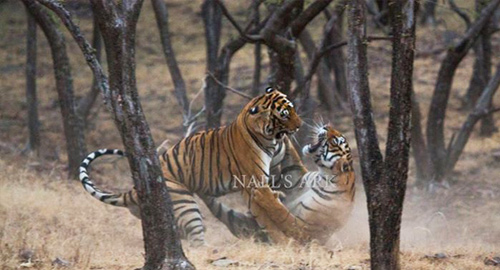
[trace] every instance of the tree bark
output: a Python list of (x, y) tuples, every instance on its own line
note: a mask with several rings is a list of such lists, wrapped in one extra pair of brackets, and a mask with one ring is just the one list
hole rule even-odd
[(372, 269), (400, 269), (399, 256), (400, 233), (401, 219), (407, 180), (411, 132), (410, 128), (412, 84), (415, 42), (416, 11), (418, 2), (414, 0), (407, 1), (408, 8), (405, 13), (405, 2), (397, 0), (390, 0), (388, 5), (389, 11), (389, 19), (392, 26), (393, 42), (392, 71), (391, 77), (389, 121), (383, 176), (378, 184), (378, 188), (382, 191), (378, 198), (374, 200), (377, 204), (373, 206), (373, 220), (371, 224), (375, 235), (371, 244), (372, 263)]
[(193, 265), (186, 259), (175, 226), (171, 200), (162, 173), (159, 161), (149, 127), (146, 121), (139, 99), (135, 76), (135, 36), (136, 26), (142, 4), (141, 0), (135, 1), (131, 0), (122, 2), (123, 5), (117, 6), (114, 1), (104, 0), (92, 0), (91, 4), (100, 27), (105, 45), (109, 72), (110, 76), (109, 82), (95, 56), (93, 49), (82, 35), (80, 29), (73, 22), (69, 14), (60, 3), (50, 0), (37, 0), (53, 10), (61, 19), (76, 40), (92, 70), (108, 106), (113, 112), (115, 123), (120, 132), (127, 154), (135, 186), (140, 200), (141, 218), (145, 247), (145, 270), (154, 269), (194, 269)]
[(433, 167), (434, 179), (439, 182), (443, 179), (444, 173), (446, 169), (446, 150), (444, 134), (444, 123), (446, 110), (450, 93), (455, 72), (459, 64), (468, 52), (475, 42), (480, 34), (481, 30), (485, 27), (493, 13), (500, 3), (500, 0), (494, 0), (483, 10), (477, 20), (471, 26), (461, 41), (456, 45), (449, 49), (442, 63), (439, 71), (437, 80), (428, 115), (427, 130), (427, 140), (429, 151), (431, 158), (431, 163)]
[(407, 178), (410, 141), (410, 118), (413, 64), (415, 44), (415, 26), (416, 4), (413, 0), (408, 1), (409, 8), (407, 14), (403, 12), (403, 1), (392, 0), (389, 4), (389, 15), (392, 27), (393, 39), (393, 60), (391, 80), (391, 104), (389, 115), (388, 138), (386, 148), (386, 158), (384, 162), (379, 146), (370, 100), (366, 46), (364, 0), (352, 0), (349, 5), (348, 18), (349, 25), (348, 30), (348, 87), (350, 91), (350, 101), (353, 115), (364, 186), (367, 197), (370, 228), (370, 239), (371, 269), (400, 269), (399, 258), (399, 243), (401, 218)]
[(152, 0), (152, 2), (161, 39), (164, 54), (171, 77), (174, 84), (174, 89), (173, 93), (182, 109), (183, 117), (185, 122), (189, 119), (187, 119), (189, 112), (189, 104), (186, 93), (186, 86), (181, 72), (179, 68), (173, 48), (171, 42), (169, 29), (168, 22), (168, 10), (164, 0)]
[(77, 116), (76, 109), (76, 104), (73, 92), (72, 76), (63, 33), (59, 30), (56, 22), (47, 12), (44, 7), (33, 0), (22, 0), (43, 31), (50, 45), (53, 61), (54, 70), (59, 103), (63, 120), (63, 127), (66, 140), (66, 146), (68, 159), (69, 175), (72, 178), (77, 177), (79, 164), (85, 155), (86, 151), (82, 120)]
[[(215, 74), (217, 60), (219, 52), (219, 48), (221, 32), (222, 12), (216, 0), (205, 0), (202, 6), (202, 14), (204, 25), (206, 39), (207, 59), (207, 72)], [(222, 103), (225, 96), (225, 91), (220, 89), (215, 80), (209, 77), (207, 80), (205, 91), (205, 106), (207, 123), (206, 128), (214, 128), (220, 126), (221, 122), (222, 108)]]
[(40, 141), (40, 132), (39, 128), (40, 124), (38, 114), (37, 87), (36, 88), (37, 43), (37, 27), (35, 19), (27, 9), (28, 27), (26, 36), (27, 38), (26, 57), (27, 55), (26, 64), (26, 95), (28, 115), (28, 121), (29, 137), (28, 144), (26, 148), (27, 151), (33, 152), (37, 155), (39, 155)]
[[(105, 7), (111, 4), (107, 1), (91, 0), (93, 9), (97, 16), (106, 46), (111, 98), (111, 104), (115, 117), (115, 122), (120, 132), (125, 149), (128, 154), (129, 163), (132, 173), (135, 187), (140, 199), (141, 219), (142, 223), (146, 255), (146, 262), (143, 269), (189, 269), (193, 268), (184, 255), (174, 223), (175, 219), (173, 214), (172, 203), (165, 184), (155, 146), (138, 97), (135, 75), (135, 32), (142, 1), (132, 2), (134, 7), (121, 18), (116, 12), (107, 12)], [(120, 19), (123, 24), (115, 25)]]

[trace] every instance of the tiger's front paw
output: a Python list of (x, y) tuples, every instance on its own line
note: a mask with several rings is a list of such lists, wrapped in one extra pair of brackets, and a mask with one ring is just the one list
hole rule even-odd
[(281, 192), (276, 192), (272, 190), (269, 186), (260, 186), (262, 187), (257, 187), (252, 190), (253, 194), (253, 198), (255, 202), (259, 205), (264, 208), (267, 208), (272, 205), (279, 204), (280, 204), (280, 199), (279, 201), (280, 193)]

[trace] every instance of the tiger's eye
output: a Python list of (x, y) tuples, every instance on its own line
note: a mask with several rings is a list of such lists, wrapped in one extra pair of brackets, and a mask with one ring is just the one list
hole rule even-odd
[(289, 115), (289, 111), (285, 109), (285, 110), (282, 111), (281, 114), (282, 117), (285, 117)]
[(256, 114), (258, 111), (258, 107), (257, 106), (252, 108), (251, 108), (249, 112), (251, 113), (249, 114)]

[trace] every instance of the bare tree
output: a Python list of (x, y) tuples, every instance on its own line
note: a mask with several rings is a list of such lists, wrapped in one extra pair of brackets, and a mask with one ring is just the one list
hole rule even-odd
[(179, 68), (171, 42), (169, 29), (168, 22), (168, 12), (166, 4), (163, 0), (152, 0), (153, 7), (155, 12), (156, 19), (160, 34), (164, 54), (171, 77), (174, 84), (174, 94), (179, 104), (182, 109), (182, 113), (185, 124), (189, 113), (189, 104), (186, 93), (186, 86), (181, 72)]
[(496, 72), (483, 91), (474, 108), (465, 121), (457, 135), (453, 137), (447, 152), (447, 162), (446, 167), (448, 172), (454, 168), (472, 132), (475, 125), (480, 119), (493, 114), (493, 112), (498, 111), (498, 109), (492, 109), (491, 105), (492, 103), (493, 97), (500, 85), (500, 65), (497, 65)]
[(38, 114), (37, 87), (36, 88), (37, 43), (37, 26), (34, 18), (27, 9), (28, 25), (27, 33), (26, 66), (26, 95), (28, 114), (28, 120), (29, 136), (28, 145), (25, 147), (27, 152), (32, 151), (39, 155), (40, 139), (40, 133), (39, 128), (40, 124)]
[(50, 16), (44, 7), (31, 0), (22, 0), (43, 31), (50, 45), (52, 56), (59, 104), (63, 120), (63, 127), (66, 140), (66, 145), (69, 169), (69, 174), (72, 178), (77, 176), (79, 165), (86, 153), (85, 141), (82, 122), (76, 112), (76, 104), (73, 92), (73, 86), (71, 73), (71, 69), (68, 56), (66, 50), (66, 46), (63, 33), (59, 30), (58, 26), (53, 17)]
[[(140, 201), (141, 218), (146, 252), (145, 256), (146, 260), (143, 269), (194, 269), (193, 265), (186, 259), (176, 230), (171, 200), (164, 180), (152, 137), (139, 100), (135, 76), (135, 38), (136, 26), (143, 1), (139, 0), (123, 1), (121, 6), (110, 0), (91, 0), (92, 7), (102, 33), (103, 39), (106, 47), (109, 77), (109, 82), (95, 56), (93, 49), (81, 34), (79, 27), (74, 24), (70, 15), (61, 4), (52, 0), (37, 0), (51, 9), (58, 15), (76, 40), (92, 70), (105, 99), (107, 105), (113, 112), (115, 123), (121, 135), (131, 170), (134, 182)], [(34, 0), (22, 0), (33, 5), (38, 5)]]
[(446, 159), (447, 153), (444, 135), (444, 128), (445, 114), (455, 72), (458, 66), (473, 45), (488, 22), (490, 18), (500, 2), (500, 0), (494, 0), (488, 6), (484, 8), (477, 20), (471, 26), (463, 38), (455, 45), (449, 48), (440, 68), (436, 84), (429, 111), (427, 125), (427, 138), (428, 150), (430, 154), (433, 174), (434, 179), (439, 182), (443, 179), (446, 173)]
[(389, 121), (385, 161), (380, 150), (371, 105), (368, 78), (368, 68), (366, 44), (364, 1), (360, 0), (352, 0), (349, 5), (348, 18), (349, 25), (348, 30), (348, 82), (350, 91), (350, 100), (353, 116), (364, 185), (367, 197), (370, 228), (371, 269), (400, 269), (399, 258), (399, 244), (401, 217), (407, 178), (410, 141), (410, 119), (413, 63), (415, 44), (415, 30), (416, 2), (412, 0), (408, 1), (407, 12), (404, 12), (404, 1), (389, 0), (389, 16), (392, 27), (393, 39), (393, 48)]
[[(492, 47), (491, 40), (492, 30), (494, 27), (494, 22), (493, 18), (490, 18), (483, 29), (482, 29), (478, 38), (473, 47), (475, 54), (475, 59), (472, 76), (466, 93), (463, 99), (465, 109), (472, 110), (491, 77), (492, 63), (491, 64), (492, 54)], [(496, 129), (492, 114), (491, 114), (484, 117), (481, 123), (480, 134), (484, 136), (491, 136)], [(458, 13), (465, 21), (468, 27), (470, 27), (470, 20), (467, 14), (460, 9), (453, 0), (449, 2), (453, 7), (454, 11)], [(485, 8), (489, 1), (483, 0), (476, 0), (475, 2), (476, 10), (478, 13)]]

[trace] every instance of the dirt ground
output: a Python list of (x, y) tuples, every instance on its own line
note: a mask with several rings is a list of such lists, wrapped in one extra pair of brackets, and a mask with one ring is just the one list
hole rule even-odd
[[(49, 49), (42, 32), (38, 32), (38, 87), (42, 145), (41, 158), (19, 155), (27, 141), (25, 86), (24, 72), (26, 19), (23, 5), (13, 0), (0, 4), (0, 269), (18, 269), (24, 267), (38, 269), (52, 269), (62, 265), (53, 262), (58, 258), (68, 263), (70, 269), (134, 269), (142, 266), (144, 253), (140, 222), (125, 210), (99, 203), (84, 192), (79, 182), (67, 180), (65, 148)], [(500, 269), (483, 263), (487, 257), (500, 256), (500, 159), (493, 154), (500, 152), (500, 132), (485, 139), (474, 132), (449, 182), (451, 188), (438, 190), (431, 194), (416, 188), (414, 167), (411, 163), (409, 184), (403, 213), (401, 261), (404, 269)], [(193, 249), (184, 244), (187, 257), (200, 269), (369, 269), (369, 239), (366, 204), (361, 178), (358, 173), (356, 205), (348, 224), (331, 238), (326, 246), (268, 245), (237, 239), (202, 206), (206, 218), (208, 247)], [(157, 29), (150, 3), (145, 1), (137, 33), (137, 80), (143, 108), (157, 144), (166, 139), (176, 142), (182, 135), (180, 110), (172, 93), (173, 88), (163, 56)], [(199, 13), (201, 1), (169, 0), (171, 29), (175, 50), (192, 99), (199, 90), (205, 73), (205, 51), (202, 20)], [(385, 40), (370, 43), (369, 51), (371, 91), (381, 146), (385, 144), (389, 99), (390, 63), (390, 45)], [(105, 106), (99, 105), (93, 111), (91, 124), (85, 133), (88, 151), (99, 148), (122, 148), (118, 133)], [(446, 121), (446, 135), (448, 139), (459, 129), (467, 114), (462, 110), (460, 97), (466, 92), (473, 65), (473, 55), (469, 55), (457, 69)], [(450, 33), (463, 33), (463, 22), (442, 4), (438, 5), (438, 15), (447, 22), (435, 28), (418, 29), (417, 49), (423, 51), (440, 47)], [(442, 55), (418, 59), (415, 64), (415, 88), (425, 119)], [(109, 160), (97, 164), (92, 174), (98, 184), (107, 190), (124, 191), (132, 185), (126, 162), (122, 160)], [(235, 56), (232, 63), (230, 86), (248, 91), (251, 84), (253, 61), (253, 46), (247, 46)], [(76, 45), (68, 35), (68, 49), (71, 59), (75, 95), (82, 97), (91, 87), (91, 73)], [(352, 122), (349, 116), (321, 114), (345, 134), (352, 147), (356, 148)], [(228, 92), (223, 122), (230, 122), (246, 101)], [(82, 8), (78, 12), (78, 21), (87, 38), (91, 37), (91, 15)], [(230, 10), (242, 21), (247, 11), (241, 1), (226, 1)], [(316, 38), (320, 32), (325, 18), (318, 17), (309, 28)], [(222, 43), (238, 33), (224, 21)], [(238, 194), (228, 196), (226, 202), (243, 210)], [(472, 1), (456, 1), (472, 13)], [(494, 51), (500, 51), (500, 34), (493, 39)], [(202, 96), (193, 103), (198, 110), (204, 101)], [(309, 123), (314, 116), (302, 116)], [(269, 60), (264, 52), (265, 67)], [(492, 61), (498, 62), (498, 53)], [(494, 104), (500, 104), (498, 95)], [(496, 126), (500, 125), (497, 115)]]

